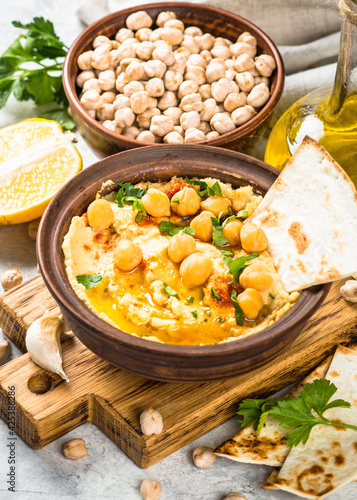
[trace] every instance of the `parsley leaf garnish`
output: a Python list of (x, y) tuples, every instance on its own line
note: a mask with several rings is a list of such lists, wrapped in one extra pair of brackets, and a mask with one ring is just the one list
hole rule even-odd
[(110, 227), (119, 237), (121, 233), (116, 229), (114, 225), (111, 225)]
[[(282, 428), (289, 429), (294, 427), (287, 436), (287, 444), (290, 446), (297, 446), (300, 442), (305, 445), (314, 426), (319, 424), (349, 428), (357, 430), (357, 426), (332, 421), (324, 417), (323, 414), (327, 409), (340, 407), (345, 408), (350, 408), (350, 403), (341, 399), (334, 400), (330, 402), (331, 397), (336, 393), (337, 388), (333, 383), (326, 379), (316, 379), (311, 383), (305, 384), (304, 388), (298, 397), (293, 396), (282, 398), (254, 399), (243, 400), (239, 407), (238, 414), (244, 417), (243, 421), (240, 425), (244, 428), (251, 423), (259, 435), (264, 422), (268, 416), (279, 421)], [(315, 411), (317, 416), (314, 415), (311, 410)]]
[(194, 301), (194, 296), (190, 296), (186, 299), (186, 303), (188, 304), (192, 304)]
[(163, 286), (163, 288), (167, 295), (171, 296), (175, 296), (175, 297), (179, 298), (179, 296), (177, 292), (171, 287), (166, 283), (164, 283)]
[(237, 218), (244, 218), (248, 217), (249, 213), (248, 210), (243, 210), (239, 211), (236, 215)]
[(242, 256), (235, 259), (234, 260), (228, 257), (224, 257), (222, 260), (223, 262), (228, 264), (229, 272), (227, 273), (233, 276), (234, 281), (238, 282), (239, 280), (240, 275), (242, 272), (247, 266), (247, 261), (249, 261), (259, 256), (259, 253), (253, 253), (246, 256)]
[[(187, 176), (186, 179), (186, 180), (189, 185), (195, 189), (195, 190), (203, 200), (207, 192), (208, 187), (206, 182), (192, 179), (191, 181)], [(198, 190), (195, 186), (198, 186), (199, 188)]]
[(168, 221), (162, 221), (160, 224), (159, 228), (160, 232), (164, 233), (165, 232), (169, 234), (171, 236), (173, 236), (177, 234), (181, 231), (192, 236), (194, 236), (196, 232), (195, 228), (181, 226)]
[(235, 310), (235, 314), (237, 325), (242, 326), (243, 324), (243, 319), (244, 315), (242, 310), (237, 301), (237, 293), (234, 289), (231, 294), (231, 299), (233, 306)]
[(217, 181), (210, 187), (208, 186), (207, 190), (208, 196), (219, 196), (223, 197), (223, 194), (222, 194), (220, 185), (218, 181)]
[(125, 183), (117, 183), (120, 188), (117, 194), (116, 199), (117, 206), (121, 208), (125, 205), (123, 204), (132, 202), (132, 211), (138, 210), (138, 213), (135, 219), (137, 223), (141, 223), (142, 217), (147, 215), (146, 211), (141, 201), (141, 199), (146, 193), (148, 189), (148, 183), (145, 189), (141, 189), (136, 187), (128, 182)]
[(193, 310), (195, 311), (191, 311), (191, 313), (196, 320), (198, 315), (197, 311), (198, 310)]
[(89, 289), (94, 288), (102, 281), (104, 277), (100, 275), (77, 275), (76, 278), (78, 283), (82, 284), (86, 289)]
[(214, 299), (218, 301), (222, 301), (222, 299), (213, 286), (211, 289), (211, 294)]
[(229, 257), (233, 257), (234, 254), (233, 251), (222, 249), (220, 249), (221, 253), (225, 256)]
[(275, 297), (272, 293), (271, 293), (269, 293), (269, 297), (273, 299), (274, 301)]
[(211, 217), (212, 225), (213, 225), (212, 240), (213, 244), (214, 244), (219, 247), (222, 246), (226, 245), (228, 243), (227, 239), (223, 236), (223, 227), (220, 223), (220, 222), (219, 218), (217, 218)]
[(67, 113), (68, 102), (62, 85), (62, 67), (68, 48), (59, 38), (56, 34), (52, 23), (42, 17), (34, 17), (32, 21), (26, 24), (16, 21), (12, 23), (14, 27), (27, 31), (26, 34), (21, 34), (0, 57), (0, 108), (5, 105), (10, 95), (13, 94), (18, 101), (33, 100), (36, 105), (52, 104), (57, 103), (56, 107), (46, 112), (44, 117), (57, 120), (65, 129), (72, 129), (76, 126)]

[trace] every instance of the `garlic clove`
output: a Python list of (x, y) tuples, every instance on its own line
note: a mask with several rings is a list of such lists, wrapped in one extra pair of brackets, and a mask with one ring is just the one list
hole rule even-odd
[(47, 371), (55, 373), (59, 375), (68, 382), (70, 381), (62, 369), (62, 352), (60, 340), (61, 333), (64, 332), (64, 323), (61, 318), (46, 311), (44, 315), (33, 322), (27, 331), (26, 338), (26, 348), (31, 357), (34, 362)]
[(0, 343), (0, 365), (5, 364), (8, 360), (10, 356), (10, 352), (11, 350), (10, 345), (7, 339), (4, 339), (4, 341), (1, 345)]

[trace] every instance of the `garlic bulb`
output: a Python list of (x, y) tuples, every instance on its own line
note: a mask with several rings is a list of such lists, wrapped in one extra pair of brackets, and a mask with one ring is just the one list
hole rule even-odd
[(26, 338), (26, 348), (31, 357), (34, 362), (44, 369), (50, 372), (56, 373), (68, 382), (70, 381), (62, 369), (62, 351), (60, 341), (60, 334), (65, 331), (65, 326), (61, 317), (46, 312), (44, 315), (33, 322), (27, 331)]

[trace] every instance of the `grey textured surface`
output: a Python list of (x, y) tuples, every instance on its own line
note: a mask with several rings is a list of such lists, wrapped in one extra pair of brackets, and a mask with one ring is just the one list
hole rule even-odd
[[(8, 429), (4, 422), (0, 420), (0, 500), (16, 498), (26, 500), (48, 499), (55, 500), (119, 499), (132, 500), (140, 499), (139, 484), (147, 477), (161, 481), (163, 485), (162, 500), (218, 500), (231, 491), (243, 492), (249, 500), (288, 500), (298, 497), (282, 492), (262, 491), (261, 486), (272, 470), (268, 467), (240, 464), (219, 458), (210, 469), (200, 470), (194, 467), (191, 460), (192, 449), (199, 445), (215, 446), (235, 433), (238, 428), (235, 418), (147, 470), (141, 470), (112, 442), (98, 428), (90, 424), (81, 427), (41, 450), (33, 450), (18, 437), (16, 444), (16, 494), (7, 491), (8, 455)], [(82, 28), (75, 14), (75, 2), (68, 0), (37, 0), (17, 1), (12, 3), (1, 0), (0, 36), (0, 52), (4, 50), (15, 35), (16, 30), (11, 28), (10, 23), (13, 19), (28, 21), (35, 15), (47, 17), (53, 21), (57, 32), (66, 43), (70, 44)], [(0, 226), (0, 274), (14, 267), (19, 267), (25, 279), (37, 274), (36, 264), (35, 243), (27, 237), (27, 223), (15, 226)], [(18, 103), (11, 99), (5, 109), (0, 111), (0, 127), (37, 115), (31, 104)], [(88, 446), (88, 456), (76, 462), (65, 459), (61, 452), (63, 444), (70, 439), (77, 437), (83, 438)], [(338, 492), (330, 495), (331, 500), (354, 500), (357, 496), (357, 487), (355, 483), (351, 483)], [(78, 147), (83, 157), (85, 167), (97, 159), (80, 139)], [(12, 348), (12, 357), (19, 355), (19, 350)], [(0, 330), (0, 339), (4, 336)]]

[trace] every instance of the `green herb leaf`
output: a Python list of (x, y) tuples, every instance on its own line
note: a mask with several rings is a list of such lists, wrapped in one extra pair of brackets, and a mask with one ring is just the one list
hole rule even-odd
[[(55, 108), (57, 109), (50, 110), (40, 114), (39, 118), (49, 119), (50, 120), (54, 120), (60, 124), (64, 130), (72, 130), (76, 127), (74, 122), (68, 114), (67, 110), (64, 108)], [(21, 100), (23, 99), (19, 99), (17, 100)], [(15, 94), (15, 89), (14, 92)]]
[(193, 310), (195, 311), (191, 311), (191, 313), (196, 320), (198, 315), (197, 311), (198, 310)]
[(273, 299), (274, 301), (275, 297), (272, 293), (271, 293), (269, 293), (269, 297)]
[(196, 230), (195, 229), (188, 226), (183, 229), (182, 228), (182, 232), (187, 234), (193, 236), (196, 234)]
[(226, 245), (228, 243), (227, 239), (223, 236), (223, 228), (221, 224), (220, 226), (219, 218), (210, 217), (213, 225), (212, 240), (213, 244), (214, 244), (219, 247), (222, 246)]
[[(208, 187), (206, 182), (193, 179), (191, 180), (187, 177), (186, 176), (186, 180), (189, 185), (195, 189), (195, 190), (203, 200), (207, 192)], [(196, 188), (197, 185), (199, 189)]]
[(224, 256), (229, 257), (233, 257), (234, 255), (233, 251), (222, 249), (220, 249), (221, 252)]
[(89, 289), (94, 288), (102, 281), (104, 277), (100, 275), (77, 275), (76, 278), (78, 283), (82, 284), (86, 289)]
[(117, 183), (120, 188), (117, 194), (116, 198), (116, 202), (121, 209), (124, 205), (124, 203), (132, 203), (132, 211), (138, 210), (138, 213), (135, 219), (137, 223), (141, 222), (143, 216), (146, 216), (147, 214), (143, 205), (141, 199), (146, 193), (148, 189), (148, 182), (145, 189), (141, 189), (136, 187), (128, 182), (126, 183)]
[(177, 234), (181, 231), (192, 236), (194, 236), (196, 232), (197, 231), (193, 228), (189, 227), (185, 227), (180, 225), (173, 224), (172, 222), (166, 221), (162, 221), (160, 224), (159, 228), (160, 232), (164, 233), (168, 233), (171, 237)]
[(220, 316), (216, 318), (216, 321), (219, 323), (223, 323), (225, 322), (225, 318)]
[(243, 319), (244, 315), (242, 310), (237, 301), (237, 293), (234, 289), (231, 294), (231, 300), (235, 310), (235, 314), (237, 325), (242, 326), (243, 326)]
[(222, 260), (223, 262), (228, 264), (229, 272), (233, 277), (234, 281), (239, 282), (239, 277), (243, 270), (247, 267), (246, 263), (251, 260), (258, 257), (260, 253), (253, 253), (246, 256), (242, 256), (235, 259), (234, 260), (226, 257), (225, 256)]
[(110, 228), (119, 236), (120, 236), (120, 232), (116, 229), (114, 225), (111, 225)]
[(164, 283), (163, 286), (163, 288), (167, 295), (171, 296), (175, 296), (175, 297), (179, 298), (179, 296), (177, 292), (171, 287), (166, 283)]
[(208, 187), (207, 190), (208, 196), (219, 196), (223, 197), (220, 185), (218, 181), (217, 181), (211, 186), (213, 187)]
[(236, 215), (237, 218), (244, 218), (248, 217), (249, 213), (248, 210), (243, 210), (239, 211)]
[(305, 384), (303, 392), (302, 391), (301, 396), (304, 400), (318, 415), (322, 417), (323, 412), (330, 408), (337, 407), (344, 407), (348, 408), (351, 406), (348, 402), (341, 400), (335, 400), (330, 403), (328, 403), (332, 396), (336, 393), (337, 389), (335, 385), (326, 379), (318, 379), (311, 383)]
[(186, 299), (186, 303), (188, 304), (192, 304), (194, 301), (194, 296), (190, 296)]
[(218, 301), (222, 301), (222, 299), (213, 286), (211, 289), (211, 294), (214, 299)]

